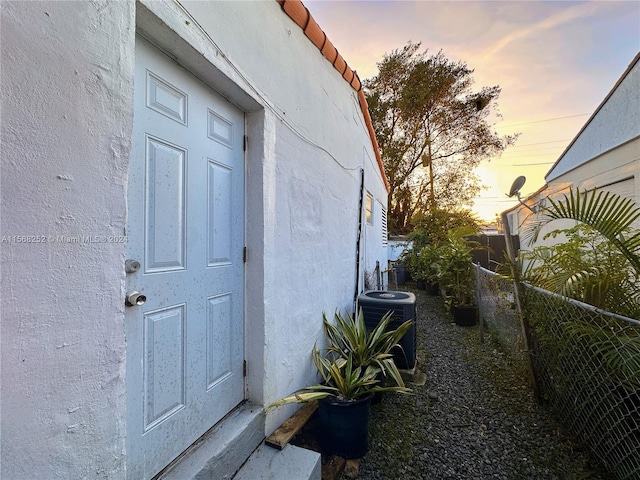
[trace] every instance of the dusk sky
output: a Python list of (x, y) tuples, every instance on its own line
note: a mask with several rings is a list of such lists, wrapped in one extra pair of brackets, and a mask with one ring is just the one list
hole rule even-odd
[(403, 47), (408, 41), (419, 42), (433, 55), (440, 50), (451, 60), (461, 60), (474, 70), (475, 87), (499, 85), (503, 90), (498, 102), (502, 118), (492, 117), (491, 122), (499, 134), (521, 133), (515, 146), (506, 150), (502, 157), (483, 162), (477, 172), (486, 188), (473, 208), (482, 219), (492, 220), (501, 212), (517, 203), (505, 196), (517, 175), (526, 175), (527, 181), (521, 192), (524, 196), (537, 190), (545, 184), (544, 176), (612, 88), (640, 49), (640, 1), (584, 1), (580, 2), (538, 1), (401, 1), (302, 0), (308, 9), (350, 66), (363, 79), (374, 76), (384, 54)]

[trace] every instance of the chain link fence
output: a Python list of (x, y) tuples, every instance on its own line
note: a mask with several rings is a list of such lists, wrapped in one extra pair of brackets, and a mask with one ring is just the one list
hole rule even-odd
[(524, 285), (522, 300), (523, 318), (528, 326), (530, 355), (527, 359), (515, 294), (514, 284), (478, 266), (479, 306), (483, 323), (505, 348), (526, 362), (530, 361), (537, 390), (540, 400), (551, 408), (570, 433), (587, 448), (617, 480), (640, 480), (640, 321), (619, 316), (535, 287)]
[(505, 351), (510, 353), (525, 361), (526, 349), (520, 325), (519, 316), (516, 301), (516, 294), (513, 283), (494, 273), (482, 267), (476, 266), (477, 272), (480, 311), (486, 325), (493, 336)]

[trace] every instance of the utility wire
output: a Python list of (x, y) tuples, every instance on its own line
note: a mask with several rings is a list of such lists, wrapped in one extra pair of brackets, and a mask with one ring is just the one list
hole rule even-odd
[(572, 139), (562, 139), (564, 140), (560, 140), (541, 142), (524, 144), (511, 146), (507, 148), (515, 148), (528, 146), (541, 145), (545, 144), (554, 143), (567, 142), (571, 140)]
[(512, 124), (500, 125), (496, 125), (496, 128), (500, 128), (517, 126), (533, 124), (548, 122), (578, 117), (590, 115), (590, 113), (582, 113), (584, 114), (579, 114), (561, 117), (546, 119), (535, 121)]
[(512, 164), (512, 166), (532, 166), (547, 165), (551, 165), (556, 162), (542, 162), (540, 163), (530, 163), (516, 164)]
[(530, 155), (527, 154), (514, 156), (504, 155), (499, 158), (502, 160), (509, 160), (526, 159), (535, 157), (546, 156), (556, 156), (560, 154), (558, 153), (549, 152), (549, 153), (532, 154)]

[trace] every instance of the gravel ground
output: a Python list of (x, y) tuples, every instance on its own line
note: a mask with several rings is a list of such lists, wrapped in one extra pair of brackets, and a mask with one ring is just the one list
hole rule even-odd
[(385, 394), (381, 402), (372, 406), (369, 445), (369, 452), (360, 461), (359, 480), (377, 480), (540, 479), (574, 480), (581, 479), (610, 479), (591, 463), (587, 455), (568, 439), (559, 424), (545, 408), (536, 404), (526, 380), (526, 374), (518, 364), (501, 351), (487, 334), (483, 344), (479, 343), (478, 327), (460, 327), (454, 324), (440, 297), (428, 296), (424, 291), (412, 290), (417, 298), (418, 369), (426, 374), (427, 379), (425, 385), (410, 385), (414, 390), (414, 395)]

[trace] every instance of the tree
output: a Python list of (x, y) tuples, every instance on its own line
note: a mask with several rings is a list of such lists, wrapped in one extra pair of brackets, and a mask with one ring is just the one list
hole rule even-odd
[(494, 110), (501, 90), (498, 86), (484, 87), (478, 92), (471, 91), (473, 71), (463, 62), (453, 62), (447, 59), (441, 51), (427, 58), (427, 51), (419, 52), (420, 43), (409, 43), (405, 47), (385, 56), (378, 64), (379, 71), (377, 76), (364, 81), (365, 92), (385, 169), (390, 185), (388, 218), (390, 231), (395, 234), (408, 233), (412, 216), (420, 212), (426, 212), (436, 207), (448, 210), (461, 205), (469, 205), (480, 189), (479, 179), (472, 173), (481, 160), (500, 153), (509, 145), (515, 142), (516, 136), (498, 136), (487, 122), (488, 115)]
[(418, 250), (426, 245), (446, 243), (452, 234), (461, 237), (468, 235), (474, 235), (478, 233), (480, 229), (480, 222), (469, 210), (447, 210), (436, 207), (426, 212), (420, 212), (414, 215), (411, 223), (412, 227), (412, 231), (407, 238)]

